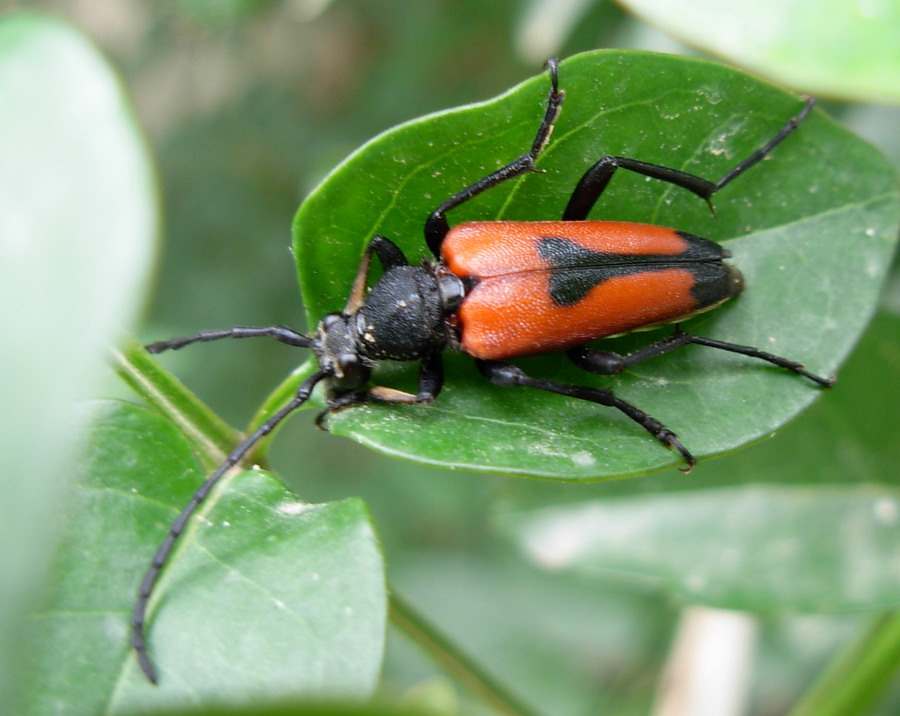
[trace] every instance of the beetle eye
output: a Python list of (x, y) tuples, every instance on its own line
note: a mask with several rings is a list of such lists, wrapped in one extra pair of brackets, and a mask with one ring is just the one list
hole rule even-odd
[(338, 355), (336, 361), (341, 383), (345, 385), (361, 385), (366, 379), (363, 375), (364, 372), (362, 363), (358, 354), (349, 352), (345, 352)]
[(352, 371), (359, 362), (359, 357), (354, 353), (343, 353), (338, 356), (338, 364), (344, 371), (348, 370)]

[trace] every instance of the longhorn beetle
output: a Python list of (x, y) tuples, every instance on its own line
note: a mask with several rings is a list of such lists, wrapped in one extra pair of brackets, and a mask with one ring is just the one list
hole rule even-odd
[[(812, 98), (764, 144), (717, 181), (628, 157), (605, 156), (589, 167), (577, 184), (559, 221), (484, 221), (449, 226), (447, 213), (483, 192), (536, 169), (535, 161), (547, 144), (565, 96), (559, 85), (557, 60), (547, 61), (550, 83), (545, 112), (529, 151), (446, 199), (426, 218), (423, 235), (435, 260), (423, 265), (410, 265), (400, 248), (385, 236), (374, 234), (365, 249), (344, 309), (324, 316), (311, 336), (283, 326), (241, 327), (201, 332), (147, 345), (148, 352), (159, 353), (197, 343), (229, 338), (268, 337), (289, 345), (314, 350), (319, 369), (299, 385), (293, 398), (242, 441), (196, 491), (161, 543), (142, 581), (132, 615), (132, 643), (143, 671), (152, 683), (157, 681), (145, 639), (146, 612), (153, 588), (186, 524), (219, 480), (286, 417), (306, 403), (318, 383), (325, 383), (327, 403), (317, 422), (338, 410), (367, 403), (428, 403), (437, 398), (443, 383), (441, 353), (453, 349), (471, 355), (483, 377), (501, 387), (523, 386), (612, 407), (624, 413), (665, 446), (682, 454), (687, 472), (697, 461), (672, 430), (610, 390), (562, 383), (528, 375), (506, 359), (557, 351), (591, 374), (612, 375), (692, 343), (757, 358), (805, 377), (822, 387), (831, 387), (834, 379), (809, 373), (800, 363), (750, 347), (697, 336), (682, 329), (679, 322), (740, 294), (743, 284), (739, 270), (723, 262), (731, 254), (715, 242), (679, 230), (638, 223), (587, 220), (587, 216), (619, 168), (684, 188), (710, 203), (711, 196), (763, 159), (793, 132), (814, 107)], [(586, 347), (590, 341), (668, 322), (675, 325), (673, 333), (631, 353), (621, 354)], [(420, 361), (416, 394), (369, 384), (374, 369), (381, 360)], [(367, 278), (373, 253), (385, 271), (368, 291)]]

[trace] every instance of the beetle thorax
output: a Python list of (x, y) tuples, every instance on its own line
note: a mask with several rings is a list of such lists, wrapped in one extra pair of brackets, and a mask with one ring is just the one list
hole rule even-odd
[(360, 353), (371, 359), (412, 360), (423, 358), (443, 348), (448, 340), (445, 322), (448, 311), (444, 298), (444, 291), (430, 266), (401, 266), (390, 269), (371, 289), (355, 317), (356, 340)]

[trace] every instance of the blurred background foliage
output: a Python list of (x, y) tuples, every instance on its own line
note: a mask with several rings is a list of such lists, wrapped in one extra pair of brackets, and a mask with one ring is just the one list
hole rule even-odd
[[(164, 210), (164, 241), (140, 339), (149, 340), (231, 325), (287, 324), (302, 330), (303, 314), (289, 251), (291, 220), (301, 200), (337, 162), (375, 133), (424, 113), (491, 97), (538, 71), (543, 58), (610, 46), (693, 53), (609, 2), (532, 0), (240, 0), (151, 2), (147, 0), (4, 0), (0, 9), (39, 9), (69, 20), (92, 38), (112, 59), (131, 93), (157, 159)], [(492, 516), (498, 502), (530, 505), (654, 492), (660, 481), (680, 480), (684, 491), (736, 480), (735, 472), (753, 475), (760, 482), (818, 482), (829, 465), (839, 481), (898, 486), (896, 474), (872, 474), (883, 466), (900, 464), (900, 449), (893, 432), (900, 361), (900, 285), (895, 274), (878, 321), (846, 371), (860, 415), (848, 417), (830, 395), (765, 445), (706, 464), (688, 478), (672, 474), (576, 489), (472, 473), (444, 471), (396, 461), (314, 429), (310, 413), (300, 414), (282, 431), (271, 452), (271, 464), (304, 500), (324, 501), (359, 495), (371, 506), (387, 556), (389, 578), (424, 612), (530, 701), (552, 714), (647, 714), (677, 622), (680, 604), (646, 581), (541, 572), (523, 561), (512, 543), (496, 536)], [(782, 714), (832, 653), (861, 623), (857, 615), (761, 615), (751, 703), (753, 714)], [(286, 347), (253, 341), (190, 350), (166, 357), (166, 365), (233, 425), (244, 427), (262, 400), (302, 358)], [(442, 675), (413, 647), (395, 635), (389, 646), (384, 675), (384, 692), (395, 696), (415, 687), (440, 695)], [(900, 165), (900, 108), (845, 104), (836, 100), (825, 105)], [(822, 426), (862, 432), (862, 458), (848, 460)], [(111, 377), (106, 395), (130, 398), (128, 392)], [(900, 707), (899, 689), (879, 712), (895, 714)]]

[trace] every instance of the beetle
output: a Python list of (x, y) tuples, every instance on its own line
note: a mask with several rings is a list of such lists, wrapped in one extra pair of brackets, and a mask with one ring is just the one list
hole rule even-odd
[[(541, 171), (534, 164), (549, 140), (566, 94), (559, 87), (559, 63), (553, 58), (546, 65), (551, 83), (543, 116), (529, 151), (446, 199), (424, 221), (424, 238), (434, 259), (414, 266), (392, 240), (376, 233), (366, 245), (344, 308), (324, 316), (310, 336), (284, 326), (240, 327), (207, 331), (146, 345), (151, 354), (178, 349), (197, 342), (262, 337), (314, 351), (319, 369), (299, 384), (293, 397), (245, 438), (195, 492), (160, 544), (141, 582), (131, 619), (131, 642), (143, 672), (152, 683), (158, 682), (145, 639), (147, 606), (156, 583), (188, 521), (221, 478), (282, 421), (308, 401), (319, 382), (326, 386), (326, 406), (316, 420), (321, 427), (328, 415), (348, 407), (370, 403), (423, 404), (436, 399), (443, 384), (442, 352), (454, 349), (470, 356), (485, 379), (500, 387), (524, 386), (614, 408), (631, 418), (661, 444), (681, 454), (688, 472), (697, 461), (672, 430), (610, 389), (575, 385), (531, 376), (507, 360), (524, 356), (562, 351), (574, 364), (593, 374), (613, 376), (643, 362), (693, 343), (758, 359), (803, 376), (821, 387), (831, 387), (835, 379), (808, 372), (801, 363), (750, 347), (695, 335), (682, 329), (681, 322), (739, 295), (743, 288), (741, 272), (725, 261), (731, 254), (716, 242), (676, 229), (637, 223), (591, 220), (587, 218), (618, 168), (684, 188), (711, 204), (713, 195), (760, 161), (796, 130), (815, 104), (811, 97), (768, 141), (715, 182), (669, 167), (620, 156), (603, 156), (586, 170), (569, 198), (560, 221), (468, 221), (451, 228), (446, 214), (483, 192), (524, 174)], [(626, 355), (588, 347), (595, 340), (665, 324), (674, 324), (674, 332)], [(383, 360), (419, 361), (418, 384), (415, 394), (369, 383), (377, 366)], [(373, 254), (381, 265), (384, 274), (368, 289), (368, 280)]]

